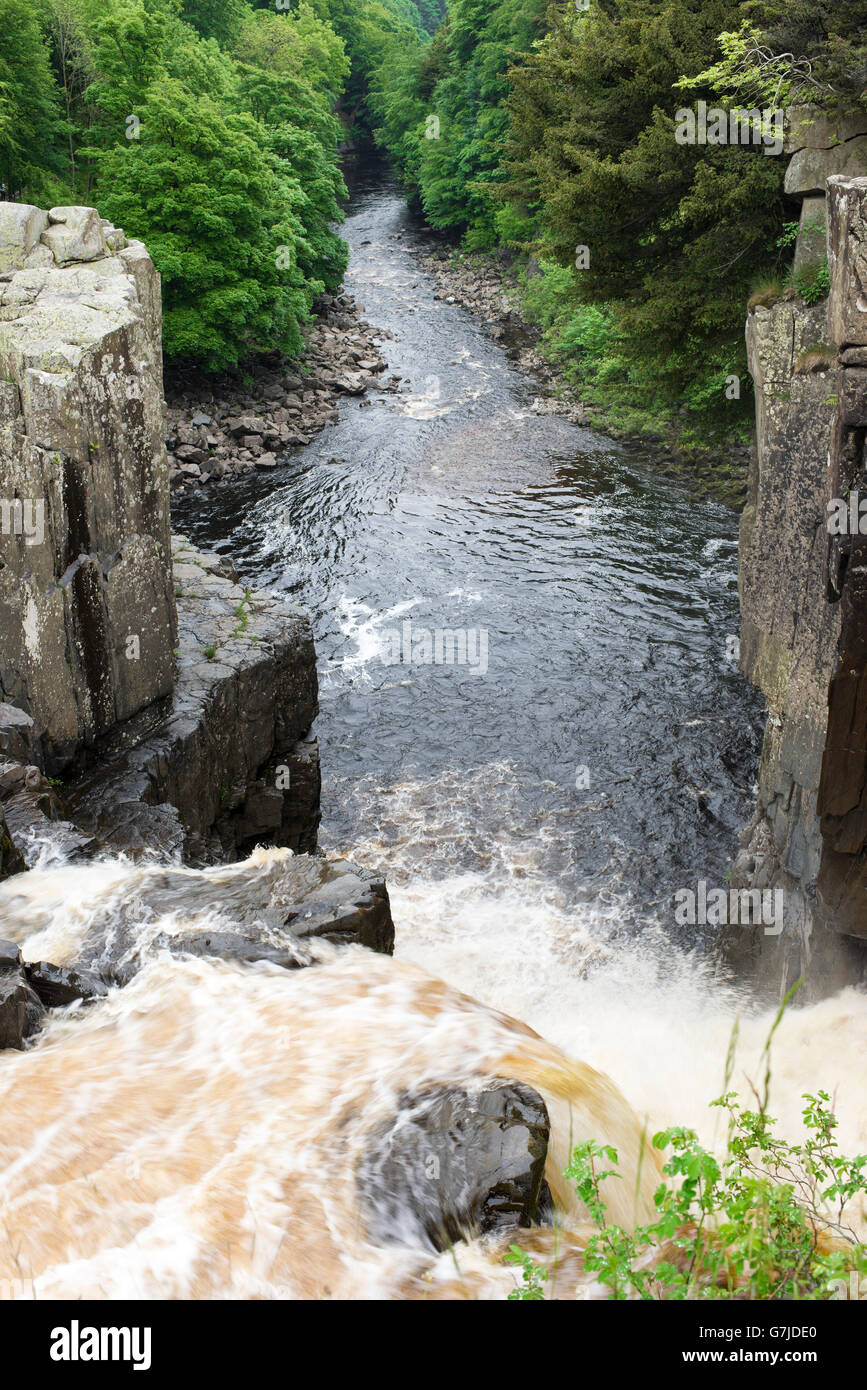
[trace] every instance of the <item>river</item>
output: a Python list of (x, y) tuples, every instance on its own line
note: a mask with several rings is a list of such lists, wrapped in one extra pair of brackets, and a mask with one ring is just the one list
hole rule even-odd
[[(0, 1059), (0, 1126), (15, 1135), (39, 1093), (43, 1110), (34, 1135), (12, 1147), (2, 1187), (8, 1246), (0, 1277), (28, 1279), (41, 1296), (502, 1297), (515, 1277), (473, 1243), (453, 1258), (376, 1248), (361, 1230), (351, 1177), (370, 1121), (418, 1079), (506, 1073), (537, 1083), (556, 1113), (574, 1106), (557, 1139), (562, 1159), (567, 1128), (629, 1147), (634, 1123), (624, 1108), (604, 1134), (593, 1083), (567, 1057), (609, 1073), (642, 1122), (696, 1124), (709, 1144), (720, 1137), (707, 1105), (719, 1092), (735, 1015), (744, 1007), (735, 1083), (747, 1092), (771, 1021), (716, 975), (706, 931), (674, 924), (676, 890), (724, 883), (739, 828), (749, 819), (762, 722), (761, 704), (732, 663), (730, 637), (737, 632), (737, 516), (723, 504), (700, 499), (612, 441), (537, 409), (537, 386), (462, 308), (439, 299), (418, 258), (427, 241), (394, 188), (377, 172), (356, 179), (344, 233), (352, 250), (346, 284), (373, 325), (391, 331), (381, 350), (406, 389), (342, 402), (339, 421), (280, 468), (178, 502), (174, 525), (201, 546), (231, 555), (246, 581), (292, 594), (312, 615), (320, 666), (323, 847), (385, 874), (398, 930), (395, 962), (353, 953), (291, 976), (270, 969), (162, 959), (102, 1005), (55, 1022), (29, 1053)], [(785, 1019), (775, 1048), (773, 1104), (788, 1133), (797, 1133), (802, 1090), (838, 1088), (843, 1147), (864, 1148), (867, 1120), (856, 1063), (867, 1039), (865, 999), (849, 991)], [(47, 867), (37, 884), (61, 933), (88, 873), (90, 894), (134, 893), (137, 869), (108, 863), (91, 870)], [(394, 661), (445, 633), (463, 634), (465, 661)], [(534, 1041), (501, 1015), (520, 1019), (548, 1041)]]

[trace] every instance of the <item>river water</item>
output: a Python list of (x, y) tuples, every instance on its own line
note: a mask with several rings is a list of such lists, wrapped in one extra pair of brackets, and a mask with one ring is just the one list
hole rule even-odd
[[(342, 402), (339, 422), (281, 468), (178, 503), (174, 525), (202, 546), (232, 555), (245, 581), (291, 594), (311, 612), (319, 655), (324, 848), (382, 872), (389, 883), (398, 939), (394, 962), (353, 952), (298, 973), (163, 958), (86, 1016), (58, 1017), (28, 1054), (0, 1057), (0, 1215), (0, 1276), (48, 1296), (501, 1297), (515, 1279), (490, 1252), (470, 1242), (455, 1260), (423, 1250), (380, 1250), (365, 1237), (352, 1175), (371, 1125), (412, 1085), (502, 1074), (532, 1081), (551, 1104), (561, 1168), (571, 1133), (611, 1141), (634, 1163), (641, 1124), (695, 1124), (709, 1144), (720, 1138), (706, 1105), (719, 1093), (734, 1017), (744, 1007), (734, 1084), (748, 1092), (770, 1022), (716, 976), (702, 929), (675, 926), (673, 894), (700, 881), (723, 885), (739, 828), (750, 817), (762, 708), (726, 654), (737, 625), (736, 516), (722, 504), (698, 499), (613, 442), (536, 409), (536, 386), (466, 312), (439, 299), (418, 258), (425, 237), (379, 172), (355, 185), (345, 230), (352, 252), (346, 285), (373, 324), (394, 334), (381, 349), (406, 389)], [(788, 1016), (776, 1037), (772, 1105), (788, 1133), (797, 1134), (802, 1091), (836, 1089), (844, 1148), (867, 1143), (859, 1064), (867, 1038), (865, 999), (853, 991)], [(51, 864), (35, 875), (4, 928), (28, 946), (27, 919), (62, 954), (79, 940), (96, 908), (135, 896), (147, 870), (112, 862), (85, 870)], [(406, 653), (427, 657), (444, 631), (465, 636), (465, 661), (394, 660)], [(609, 1075), (629, 1104), (612, 1097), (589, 1066)], [(31, 1132), (34, 1095), (42, 1116)]]

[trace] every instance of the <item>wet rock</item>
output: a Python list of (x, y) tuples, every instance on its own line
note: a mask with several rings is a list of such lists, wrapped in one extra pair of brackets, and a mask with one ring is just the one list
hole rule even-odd
[[(244, 961), (266, 960), (292, 970), (314, 963), (313, 943), (318, 939), (338, 945), (362, 946), (382, 954), (393, 953), (394, 930), (385, 883), (374, 875), (346, 861), (329, 861), (313, 856), (294, 856), (286, 850), (260, 851), (253, 860), (199, 871), (151, 866), (143, 868), (133, 895), (126, 901), (105, 904), (103, 914), (92, 922), (74, 968), (125, 985), (156, 949)], [(151, 938), (143, 938), (140, 923), (177, 915), (183, 922), (183, 930), (158, 932)]]
[(25, 711), (6, 703), (0, 703), (0, 752), (7, 760), (25, 763), (33, 763), (36, 744), (33, 732), (34, 728), (34, 721)]
[(22, 1050), (26, 1040), (39, 1030), (43, 1014), (43, 1007), (38, 997), (28, 984), (17, 945), (7, 941), (0, 941), (0, 1050), (9, 1048)]
[(550, 1128), (546, 1105), (539, 1094), (523, 1083), (496, 1078), (476, 1088), (444, 1088), (403, 1097), (395, 1119), (374, 1134), (359, 1168), (358, 1180), (371, 1239), (384, 1243), (416, 1244), (421, 1240), (442, 1251), (460, 1239), (528, 1226), (548, 1214), (544, 1171)]
[(78, 1001), (88, 1001), (103, 997), (107, 994), (107, 987), (98, 975), (88, 972), (81, 972), (41, 961), (27, 964), (24, 969), (27, 981), (45, 1008), (63, 1007)]
[(66, 817), (64, 805), (55, 788), (37, 766), (0, 760), (0, 804), (13, 844), (17, 846), (22, 868), (29, 868), (38, 856), (40, 845), (48, 836), (48, 822), (53, 847), (71, 861), (92, 854), (100, 847), (94, 837), (81, 833)]
[(0, 806), (0, 881), (14, 874), (24, 871), (27, 867), (24, 858), (13, 839), (2, 808)]
[[(275, 946), (250, 933), (209, 931), (205, 932), (186, 932), (172, 936), (161, 934), (154, 940), (152, 950), (165, 949), (176, 955), (188, 955), (248, 963), (265, 961), (285, 969), (301, 969), (314, 963), (311, 952), (289, 938), (284, 946)], [(127, 972), (134, 973), (134, 967), (128, 967), (120, 973), (119, 983)]]
[(19, 969), (23, 965), (19, 946), (14, 942), (0, 938), (0, 972)]

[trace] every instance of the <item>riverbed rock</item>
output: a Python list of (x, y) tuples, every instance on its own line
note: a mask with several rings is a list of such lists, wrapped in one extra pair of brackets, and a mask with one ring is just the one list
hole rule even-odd
[[(317, 940), (340, 946), (361, 946), (384, 955), (394, 952), (394, 930), (386, 886), (380, 877), (350, 863), (279, 850), (259, 850), (250, 861), (200, 870), (150, 866), (143, 867), (133, 890), (124, 900), (109, 902), (92, 922), (74, 968), (125, 985), (153, 952), (161, 950), (242, 962), (267, 961), (291, 970), (315, 963)], [(142, 931), (142, 922), (158, 922), (163, 917), (172, 921), (172, 928), (154, 932)]]
[(43, 1012), (42, 1004), (26, 979), (19, 949), (16, 944), (2, 940), (0, 944), (0, 1050), (11, 1048), (22, 1050), (27, 1039), (37, 1032), (41, 1024)]
[(161, 376), (160, 279), (143, 245), (134, 241), (114, 255), (96, 212), (85, 208), (53, 208), (47, 215), (30, 206), (3, 203), (0, 209), (0, 494), (0, 698), (30, 715), (46, 771), (60, 771), (105, 731), (171, 690), (175, 616), (170, 570), (168, 495)]
[(475, 1087), (441, 1087), (402, 1097), (395, 1118), (373, 1134), (359, 1169), (358, 1180), (370, 1238), (380, 1243), (425, 1244), (444, 1251), (459, 1240), (529, 1226), (548, 1213), (544, 1169), (550, 1130), (547, 1109), (541, 1095), (523, 1083), (496, 1078)]
[(318, 316), (307, 331), (302, 370), (275, 353), (255, 363), (241, 386), (236, 372), (208, 378), (171, 371), (168, 382), (167, 442), (172, 458), (170, 477), (173, 489), (186, 491), (257, 470), (266, 472), (280, 467), (291, 449), (307, 446), (312, 436), (338, 419), (337, 402), (342, 396), (362, 396), (373, 388), (389, 392), (397, 389), (376, 379), (388, 367), (377, 343), (390, 335), (367, 325), (351, 295), (322, 296), (316, 306)]
[(24, 973), (28, 983), (45, 1008), (63, 1007), (79, 1001), (87, 1002), (104, 997), (108, 992), (105, 984), (99, 976), (90, 972), (80, 972), (43, 961), (25, 964)]

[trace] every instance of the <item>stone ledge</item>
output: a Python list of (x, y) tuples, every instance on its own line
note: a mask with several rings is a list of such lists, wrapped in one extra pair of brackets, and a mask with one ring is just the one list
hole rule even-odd
[(200, 864), (234, 859), (264, 840), (300, 851), (315, 850), (319, 815), (318, 749), (309, 732), (319, 706), (313, 635), (306, 615), (281, 597), (253, 591), (238, 584), (234, 570), (218, 557), (199, 552), (181, 536), (173, 540), (178, 627), (177, 672), (173, 695), (163, 708), (151, 711), (143, 732), (135, 720), (117, 729), (100, 749), (101, 767), (76, 785), (67, 802), (75, 824), (113, 850), (135, 854), (152, 849)]

